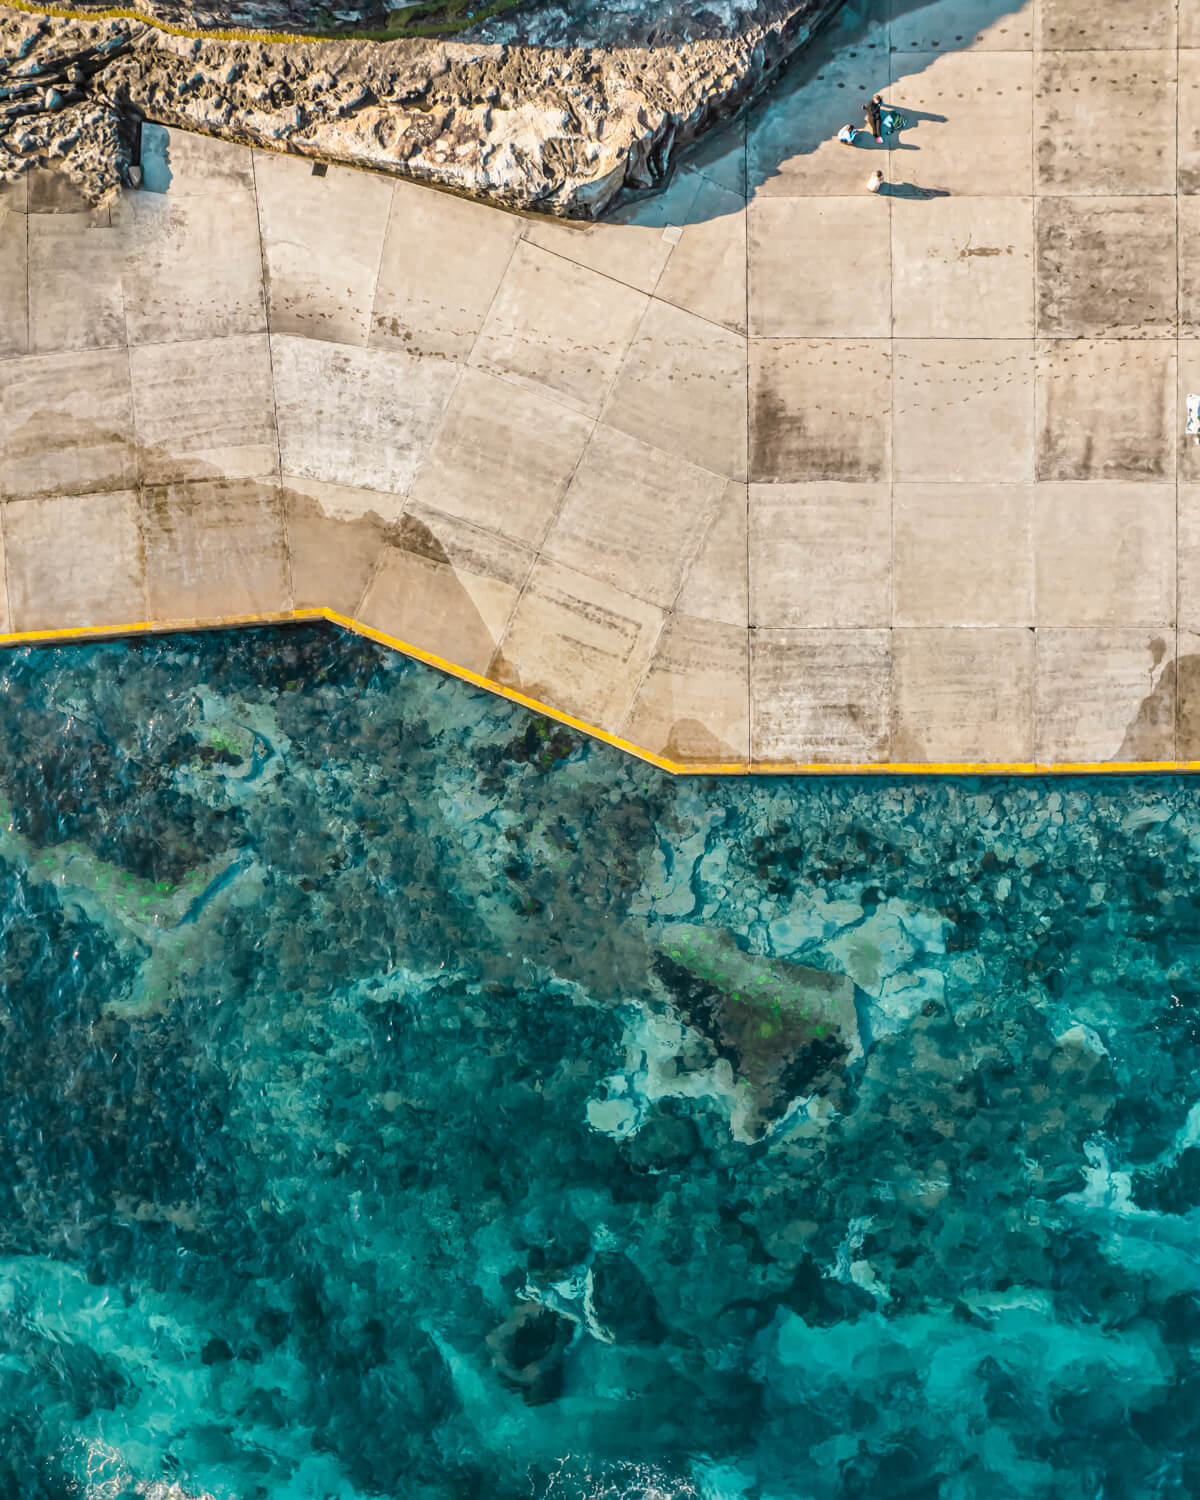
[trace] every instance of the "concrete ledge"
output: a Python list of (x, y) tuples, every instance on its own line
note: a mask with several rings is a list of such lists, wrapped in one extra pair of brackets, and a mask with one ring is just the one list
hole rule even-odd
[[(848, 45), (834, 25), (779, 88), (680, 170), (664, 193), (587, 228), (517, 217), (405, 182), (333, 166), (322, 176), (273, 154), (147, 125), (161, 178), (95, 212), (73, 205), (57, 179), (31, 175), (0, 206), (0, 544), (5, 552), (0, 627), (12, 637), (251, 619), (333, 618), (669, 768), (713, 772), (1191, 768), (1200, 756), (1200, 447), (1183, 433), (1186, 394), (1200, 390), (1200, 348), (1188, 280), (1190, 145), (1180, 131), (1176, 197), (1161, 191), (1175, 127), (1152, 110), (1122, 193), (1079, 152), (1078, 194), (1040, 185), (1041, 132), (1059, 75), (1036, 46), (1030, 14), (1012, 15), (956, 51), (933, 51), (945, 16), (962, 17), (975, 0), (938, 0), (921, 23), (894, 15)], [(851, 101), (877, 85), (886, 58), (885, 92), (916, 121), (883, 149), (830, 140)], [(979, 119), (1011, 121), (992, 178), (979, 167)], [(863, 190), (874, 162), (915, 191), (874, 197)], [(1131, 69), (1097, 65), (1097, 80), (1126, 78)], [(920, 197), (942, 177), (953, 196)]]
[(1108, 761), (1050, 763), (973, 761), (933, 763), (919, 761), (876, 763), (872, 762), (682, 763), (655, 753), (563, 711), (334, 610), (310, 607), (258, 615), (137, 622), (123, 625), (67, 627), (41, 631), (0, 633), (0, 647), (65, 644), (126, 636), (326, 621), (387, 647), (630, 754), (670, 774), (694, 776), (765, 775), (918, 775), (941, 776), (990, 775), (1053, 776), (1076, 774), (1131, 774), (1200, 772), (1200, 761), (1132, 761), (1116, 765)]

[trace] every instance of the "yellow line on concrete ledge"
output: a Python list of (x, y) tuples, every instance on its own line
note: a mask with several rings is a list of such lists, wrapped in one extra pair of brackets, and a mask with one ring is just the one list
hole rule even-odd
[(332, 42), (369, 41), (433, 41), (453, 38), (455, 34), (491, 17), (508, 6), (494, 4), (483, 6), (460, 26), (431, 25), (426, 29), (415, 22), (412, 29), (391, 30), (376, 28), (333, 30), (327, 33), (271, 32), (240, 28), (191, 29), (144, 13), (130, 7), (108, 7), (92, 9), (79, 9), (64, 5), (31, 3), (31, 0), (2, 0), (2, 6), (29, 14), (83, 21), (128, 19), (167, 34), (189, 39), (279, 44), (322, 44)]
[(40, 645), (117, 638), (134, 635), (175, 633), (323, 620), (371, 640), (603, 742), (674, 775), (731, 776), (735, 775), (996, 776), (1057, 776), (1071, 774), (1200, 773), (1200, 760), (1180, 761), (1042, 763), (1038, 762), (851, 763), (785, 762), (682, 763), (668, 759), (512, 688), (332, 609), (314, 606), (275, 612), (224, 617), (207, 617), (110, 625), (90, 625), (0, 633), (0, 646)]
[(301, 33), (276, 33), (239, 29), (192, 30), (145, 14), (131, 8), (110, 7), (82, 10), (61, 5), (29, 3), (29, 0), (2, 0), (5, 7), (33, 15), (47, 15), (55, 18), (85, 21), (125, 19), (137, 22), (170, 35), (202, 40), (283, 43), (314, 43), (337, 39)]

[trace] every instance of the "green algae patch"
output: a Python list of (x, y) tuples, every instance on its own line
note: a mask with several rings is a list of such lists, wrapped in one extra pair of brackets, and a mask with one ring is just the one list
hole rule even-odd
[(843, 974), (743, 952), (727, 932), (682, 923), (672, 928), (669, 941), (660, 948), (656, 970), (681, 1016), (715, 1046), (718, 1055), (728, 1060), (739, 1085), (753, 1093), (755, 1121), (760, 1128), (783, 1112), (797, 1093), (823, 1094), (839, 1086), (844, 1066), (861, 1056), (854, 983)]

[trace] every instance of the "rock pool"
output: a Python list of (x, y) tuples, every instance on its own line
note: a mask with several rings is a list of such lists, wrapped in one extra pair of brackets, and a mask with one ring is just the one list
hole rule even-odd
[(320, 627), (15, 651), (2, 656), (0, 875), (0, 1496), (226, 1500), (815, 1499), (1200, 1495), (1200, 782), (1189, 780), (677, 780), (365, 642)]

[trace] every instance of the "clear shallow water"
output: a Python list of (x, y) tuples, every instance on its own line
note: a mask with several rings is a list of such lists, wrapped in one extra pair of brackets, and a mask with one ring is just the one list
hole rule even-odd
[(4, 654), (0, 751), (0, 1495), (7, 1497), (325, 1497), (783, 1500), (1200, 1495), (1200, 864), (1200, 783), (1181, 779), (1056, 781), (675, 780), (363, 642), (315, 628)]

